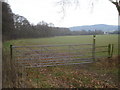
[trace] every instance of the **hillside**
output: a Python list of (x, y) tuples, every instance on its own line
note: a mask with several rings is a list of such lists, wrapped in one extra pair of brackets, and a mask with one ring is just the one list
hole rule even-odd
[(92, 30), (90, 31), (96, 30), (100, 30), (109, 32), (113, 31), (118, 30), (118, 26), (116, 25), (112, 25), (100, 24), (96, 24), (94, 25), (90, 25), (78, 26), (70, 27), (69, 29), (72, 31), (76, 31), (87, 30), (85, 31)]

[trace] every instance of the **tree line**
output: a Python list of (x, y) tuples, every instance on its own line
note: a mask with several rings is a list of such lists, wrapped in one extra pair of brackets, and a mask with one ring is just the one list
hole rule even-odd
[(80, 31), (70, 31), (69, 28), (66, 28), (54, 27), (54, 24), (50, 23), (47, 23), (44, 21), (39, 22), (37, 25), (29, 24), (31, 23), (27, 20), (28, 19), (20, 15), (16, 14), (13, 13), (10, 7), (10, 5), (4, 2), (2, 2), (2, 17), (3, 15), (2, 20), (2, 31), (3, 41), (8, 40), (14, 39), (25, 38), (34, 38), (47, 37), (58, 36), (73, 35), (87, 35), (100, 34), (104, 34), (104, 32), (100, 30), (90, 31), (91, 30), (87, 31), (84, 30)]

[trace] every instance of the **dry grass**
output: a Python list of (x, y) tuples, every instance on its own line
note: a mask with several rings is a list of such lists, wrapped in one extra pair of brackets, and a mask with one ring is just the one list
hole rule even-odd
[(90, 64), (78, 65), (62, 66), (52, 67), (38, 68), (26, 69), (27, 74), (28, 75), (24, 76), (23, 82), (24, 81), (26, 82), (26, 86), (23, 87), (36, 88), (118, 88), (118, 66), (117, 68), (118, 62), (118, 58), (116, 57), (111, 58), (113, 59), (102, 59), (95, 63)]

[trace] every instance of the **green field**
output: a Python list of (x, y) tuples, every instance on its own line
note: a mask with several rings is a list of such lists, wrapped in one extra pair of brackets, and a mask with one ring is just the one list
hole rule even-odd
[[(14, 40), (8, 41), (4, 43), (3, 44), (4, 49), (7, 49), (8, 50), (10, 45), (12, 44), (13, 45), (17, 46), (32, 45), (56, 45), (71, 44), (82, 44), (93, 43), (93, 36), (91, 35), (82, 35), (80, 36), (60, 36), (45, 38), (29, 39), (24, 39)], [(117, 54), (118, 44), (118, 35), (97, 35), (96, 38), (96, 46), (102, 46), (110, 44), (114, 44), (114, 54)]]
[[(80, 36), (59, 36), (53, 37), (43, 38), (31, 39), (27, 39), (13, 40), (8, 42), (15, 45), (48, 45), (53, 44), (51, 45), (56, 44), (75, 44), (88, 43), (92, 43), (93, 37), (92, 35), (82, 35)], [(118, 44), (118, 35), (96, 35), (96, 44), (99, 45), (103, 45), (111, 43), (116, 44)]]
[[(25, 72), (22, 72), (25, 74), (26, 71), (27, 75), (28, 76), (25, 75), (21, 77), (20, 75), (19, 80), (22, 83), (16, 83), (16, 87), (21, 87), (48, 88), (90, 88), (117, 88), (118, 83), (117, 85), (118, 70), (116, 66), (116, 57), (112, 57), (114, 58), (109, 60), (103, 59), (99, 62), (94, 63), (92, 64), (88, 64), (82, 67), (82, 65), (61, 66), (53, 67), (35, 68), (25, 69)], [(4, 72), (5, 74), (3, 78), (7, 78), (5, 79), (7, 80), (2, 82), (6, 85), (3, 87), (11, 87), (12, 85), (9, 80), (10, 80), (9, 77), (12, 77), (10, 73), (10, 67), (9, 69), (10, 63), (10, 52), (9, 52), (11, 44), (16, 46), (33, 45), (50, 45), (77, 44), (81, 44), (92, 43), (93, 41), (93, 36), (91, 35), (82, 35), (80, 36), (59, 36), (46, 38), (28, 39), (24, 39), (14, 40), (8, 41), (3, 43), (3, 58), (4, 60), (3, 64), (4, 68)], [(102, 46), (110, 44), (114, 44), (114, 56), (116, 56), (118, 51), (118, 35), (97, 35), (96, 38), (96, 46)], [(111, 63), (110, 62), (109, 64), (110, 60), (112, 60)], [(11, 71), (14, 73), (14, 70)], [(7, 66), (6, 64), (7, 62)]]

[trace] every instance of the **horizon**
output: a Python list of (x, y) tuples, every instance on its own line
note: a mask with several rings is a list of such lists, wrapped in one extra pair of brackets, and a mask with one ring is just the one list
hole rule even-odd
[[(81, 26), (94, 26), (94, 25), (109, 25), (109, 26), (118, 26), (118, 25), (110, 25), (110, 24), (92, 24), (92, 25), (81, 25)], [(77, 27), (77, 26), (72, 26), (72, 27)], [(78, 26), (79, 27), (79, 26)]]
[(67, 28), (78, 27), (85, 26), (89, 26), (100, 25), (104, 25), (113, 26), (117, 26), (119, 25), (115, 25), (103, 24), (93, 24), (91, 25), (83, 25), (77, 26), (65, 27), (59, 27), (62, 28)]

